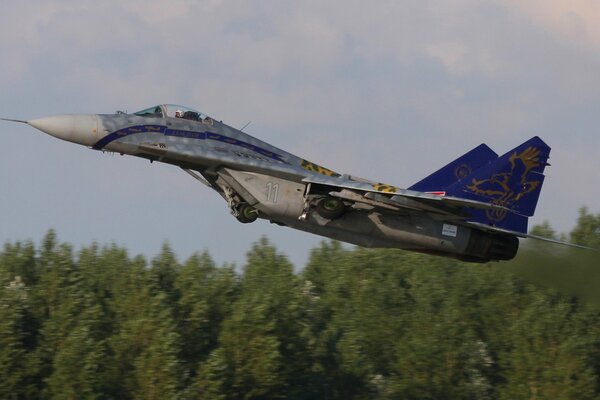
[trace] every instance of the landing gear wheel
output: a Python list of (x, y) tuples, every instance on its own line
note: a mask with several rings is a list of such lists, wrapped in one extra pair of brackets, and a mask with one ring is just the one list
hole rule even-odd
[(238, 207), (238, 214), (237, 218), (239, 222), (244, 223), (251, 223), (255, 221), (258, 217), (258, 210), (247, 204), (243, 204)]
[(332, 197), (325, 197), (318, 202), (316, 208), (317, 213), (322, 217), (331, 220), (339, 218), (345, 211), (345, 206), (342, 200)]

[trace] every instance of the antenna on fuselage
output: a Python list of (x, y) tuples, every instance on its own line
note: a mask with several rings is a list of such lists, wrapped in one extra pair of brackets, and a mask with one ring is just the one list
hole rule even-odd
[(28, 122), (24, 120), (15, 119), (5, 118), (0, 118), (0, 120), (4, 120), (5, 121), (21, 123), (28, 124)]
[(246, 127), (250, 125), (252, 121), (250, 121), (244, 125), (240, 130), (241, 131), (243, 131)]

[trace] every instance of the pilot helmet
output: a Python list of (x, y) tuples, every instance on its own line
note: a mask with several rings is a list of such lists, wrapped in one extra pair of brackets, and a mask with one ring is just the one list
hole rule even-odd
[(179, 118), (183, 117), (183, 111), (181, 110), (176, 110), (175, 115), (178, 119)]

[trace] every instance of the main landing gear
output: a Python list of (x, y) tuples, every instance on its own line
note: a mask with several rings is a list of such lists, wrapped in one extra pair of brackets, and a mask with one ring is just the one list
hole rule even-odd
[(237, 214), (235, 216), (239, 222), (244, 223), (250, 223), (255, 222), (259, 215), (259, 211), (253, 207), (247, 204), (239, 204), (237, 207)]
[(244, 202), (243, 201), (232, 188), (227, 185), (222, 186), (224, 196), (227, 202), (232, 214), (239, 222), (244, 223), (250, 223), (255, 222), (259, 215), (259, 211), (255, 208)]
[(331, 220), (337, 219), (343, 215), (345, 211), (345, 206), (344, 202), (340, 199), (333, 197), (328, 196), (323, 198), (319, 200), (316, 206), (316, 212), (322, 217)]

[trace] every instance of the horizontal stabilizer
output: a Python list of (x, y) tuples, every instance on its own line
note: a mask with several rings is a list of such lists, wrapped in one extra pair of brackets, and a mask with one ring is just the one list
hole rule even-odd
[(468, 225), (487, 231), (491, 232), (507, 234), (512, 235), (523, 238), (532, 239), (566, 246), (581, 249), (597, 252), (600, 252), (600, 249), (590, 247), (576, 244), (560, 240), (544, 237), (542, 236), (529, 234), (518, 231), (513, 231), (500, 228), (490, 227), (489, 225), (473, 222), (469, 222)]

